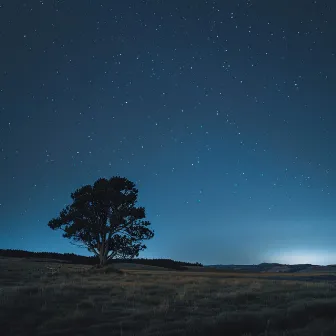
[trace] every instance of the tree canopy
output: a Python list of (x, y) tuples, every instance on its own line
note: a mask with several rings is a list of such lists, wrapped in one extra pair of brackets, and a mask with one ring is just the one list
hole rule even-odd
[(71, 194), (72, 204), (68, 206), (60, 212), (59, 216), (49, 221), (48, 225), (52, 230), (63, 230), (63, 237), (70, 239), (76, 245), (87, 248), (91, 252), (98, 257), (102, 266), (106, 264), (109, 260), (116, 258), (133, 258), (138, 256), (140, 251), (147, 249), (143, 242), (154, 237), (154, 231), (150, 229), (150, 222), (145, 220), (145, 208), (136, 206), (138, 196), (138, 192), (134, 183), (123, 177), (116, 176), (109, 179), (101, 178), (96, 181), (93, 185), (87, 185), (82, 187)]

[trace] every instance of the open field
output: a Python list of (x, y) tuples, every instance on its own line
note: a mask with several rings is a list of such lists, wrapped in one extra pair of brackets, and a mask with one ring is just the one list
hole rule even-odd
[[(20, 259), (0, 258), (0, 335), (114, 335), (174, 335), (281, 336), (336, 335), (336, 282), (318, 281), (299, 281), (305, 274), (251, 274), (242, 274), (215, 272), (183, 271), (170, 271), (157, 267), (121, 264), (122, 272), (117, 272), (110, 267), (103, 270), (86, 266), (54, 263)], [(268, 280), (272, 276), (293, 278), (293, 281), (281, 280)]]

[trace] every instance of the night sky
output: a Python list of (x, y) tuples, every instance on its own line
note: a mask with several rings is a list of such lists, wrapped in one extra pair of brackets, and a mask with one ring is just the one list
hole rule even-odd
[(336, 22), (336, 1), (287, 0), (277, 1), (125, 0), (121, 1), (85, 0), (43, 0), (37, 1), (1, 0), (0, 8), (0, 248), (87, 254), (47, 226), (48, 221), (59, 214), (63, 207), (71, 202), (70, 195), (74, 190), (101, 177), (124, 176), (135, 182), (139, 190), (139, 205), (144, 205), (156, 235), (141, 256), (200, 262), (207, 264), (250, 264), (263, 262), (336, 264)]

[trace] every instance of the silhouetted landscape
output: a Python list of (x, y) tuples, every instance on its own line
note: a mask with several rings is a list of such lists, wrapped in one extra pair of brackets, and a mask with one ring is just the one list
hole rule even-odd
[(57, 216), (47, 222), (49, 229), (63, 231), (62, 236), (73, 244), (87, 249), (93, 256), (83, 256), (72, 253), (30, 252), (24, 250), (0, 249), (0, 317), (2, 334), (6, 336), (89, 335), (103, 334), (116, 335), (211, 335), (254, 336), (313, 335), (317, 332), (324, 335), (335, 335), (336, 287), (336, 269), (335, 265), (323, 266), (309, 264), (287, 265), (276, 263), (263, 263), (256, 265), (205, 265), (168, 259), (149, 259), (139, 258), (140, 253), (148, 247), (143, 243), (154, 238), (155, 233), (146, 217), (145, 208), (137, 205), (138, 191), (134, 183), (125, 177), (115, 176), (108, 178), (100, 178), (91, 185), (82, 186), (71, 193), (72, 203), (64, 207)]
[(110, 264), (97, 268), (92, 259), (72, 254), (38, 253), (16, 250), (0, 250), (0, 309), (1, 335), (8, 336), (95, 335), (103, 333), (110, 335), (226, 335), (235, 336), (250, 335), (254, 336), (313, 335), (335, 335), (336, 282), (325, 279), (326, 272), (310, 272), (271, 273), (271, 269), (280, 265), (265, 264), (257, 271), (258, 265), (254, 266), (254, 270), (243, 271), (241, 264), (236, 271), (234, 265), (217, 267), (158, 259), (118, 260), (115, 265)]

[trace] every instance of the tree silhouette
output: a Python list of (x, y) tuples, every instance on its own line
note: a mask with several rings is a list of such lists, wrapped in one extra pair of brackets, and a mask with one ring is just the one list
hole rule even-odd
[(145, 221), (145, 209), (142, 207), (136, 207), (138, 192), (134, 183), (125, 178), (116, 176), (109, 179), (101, 178), (96, 181), (93, 186), (89, 185), (84, 186), (71, 194), (73, 202), (60, 212), (59, 216), (49, 221), (48, 226), (54, 230), (58, 229), (63, 231), (63, 237), (70, 239), (76, 245), (87, 248), (91, 252), (99, 258), (101, 266), (105, 265), (109, 260), (119, 258), (133, 258), (138, 256), (140, 251), (146, 249), (146, 245), (142, 244), (143, 240), (153, 239), (154, 233), (150, 228), (150, 222)]

